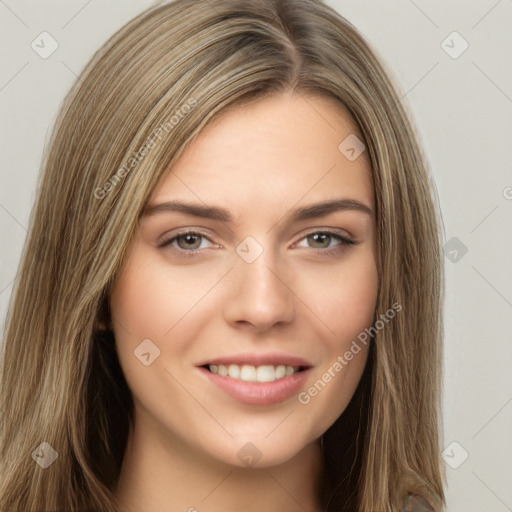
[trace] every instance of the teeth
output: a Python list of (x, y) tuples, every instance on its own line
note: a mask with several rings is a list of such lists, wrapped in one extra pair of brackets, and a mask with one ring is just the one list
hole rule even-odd
[(280, 365), (276, 367), (275, 373), (275, 377), (276, 379), (283, 378), (286, 374), (286, 366), (284, 365)]
[(248, 382), (256, 382), (257, 380), (257, 372), (255, 366), (243, 365), (240, 370), (239, 379)]
[(239, 378), (240, 376), (240, 369), (237, 365), (233, 365), (233, 364), (228, 367), (228, 373), (229, 377), (234, 378)]
[(236, 379), (248, 382), (269, 382), (289, 376), (299, 371), (299, 367), (280, 365), (276, 366), (270, 365), (264, 365), (256, 367), (251, 365), (242, 365), (241, 367), (238, 365), (232, 364), (228, 366), (222, 365), (208, 365), (211, 372), (219, 375)]
[(259, 382), (271, 382), (275, 380), (276, 378), (275, 372), (275, 368), (272, 366), (268, 365), (266, 366), (259, 366), (256, 371), (256, 380)]

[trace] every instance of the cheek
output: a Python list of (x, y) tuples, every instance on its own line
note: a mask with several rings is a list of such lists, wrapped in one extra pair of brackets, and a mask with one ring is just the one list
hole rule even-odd
[(362, 260), (339, 272), (331, 272), (326, 294), (320, 294), (318, 288), (310, 292), (315, 294), (318, 315), (331, 331), (320, 338), (323, 342), (322, 360), (304, 391), (298, 397), (299, 403), (307, 409), (310, 418), (316, 418), (310, 425), (313, 438), (320, 436), (329, 428), (344, 411), (352, 398), (363, 373), (367, 360), (369, 348), (369, 339), (364, 331), (371, 326), (376, 305), (378, 286), (378, 278), (374, 259)]
[(159, 258), (147, 256), (142, 253), (135, 253), (119, 277), (113, 290), (110, 301), (112, 318), (119, 323), (119, 327), (130, 333), (133, 337), (142, 339), (149, 338), (162, 339), (177, 325), (187, 320), (187, 316), (197, 305), (208, 290), (215, 282), (215, 276), (196, 271), (187, 271), (182, 267), (175, 267), (163, 264)]
[(361, 264), (354, 268), (350, 274), (340, 283), (339, 291), (332, 299), (333, 309), (332, 313), (334, 321), (334, 330), (344, 338), (348, 337), (353, 338), (372, 323), (376, 305), (378, 285), (378, 280), (375, 266), (372, 263), (367, 265)]
[(322, 306), (323, 319), (332, 331), (328, 337), (324, 337), (325, 358), (309, 388), (305, 392), (302, 403), (308, 403), (317, 416), (325, 418), (322, 426), (315, 427), (317, 435), (321, 435), (326, 427), (332, 424), (346, 408), (353, 395), (362, 375), (367, 360), (369, 345), (358, 338), (372, 323), (376, 304), (378, 288), (378, 277), (374, 257), (369, 253), (361, 253), (348, 264), (341, 268), (339, 272), (331, 272), (326, 292), (321, 300), (317, 299)]
[[(118, 355), (122, 367), (127, 379), (131, 379), (131, 390), (143, 389), (149, 383), (156, 373), (154, 369), (161, 363), (164, 348), (163, 337), (178, 321), (182, 303), (165, 277), (161, 275), (158, 265), (154, 262), (143, 259), (141, 251), (135, 250), (119, 275), (113, 288), (110, 299), (110, 308)], [(136, 357), (140, 354), (151, 353), (151, 358), (158, 356), (147, 369)], [(142, 340), (151, 340), (150, 344)], [(153, 371), (147, 373), (148, 368)], [(143, 351), (140, 347), (146, 347)]]
[[(201, 308), (195, 308), (200, 300), (204, 283), (200, 284), (201, 277), (199, 273), (183, 272), (183, 268), (172, 268), (140, 248), (136, 248), (115, 282), (110, 299), (110, 308), (119, 360), (129, 387), (136, 401), (151, 411), (161, 411), (163, 401), (173, 402), (181, 391), (172, 376), (167, 372), (173, 359), (184, 360), (188, 347), (200, 328), (199, 322), (190, 322), (191, 317), (197, 319), (197, 313)], [(148, 365), (145, 364), (143, 354), (149, 354)], [(186, 314), (194, 312), (195, 316)]]
[[(200, 271), (192, 266), (171, 266), (161, 258), (137, 246), (117, 279), (110, 298), (110, 307), (119, 360), (132, 390), (157, 389), (160, 384), (159, 379), (163, 375), (166, 386), (173, 387), (172, 378), (169, 383), (167, 375), (156, 372), (156, 368), (172, 368), (174, 360), (189, 361), (194, 344), (194, 340), (198, 338), (204, 326), (216, 312), (212, 307), (207, 307), (214, 295), (211, 291), (222, 276), (224, 272), (208, 272)], [(144, 366), (136, 355), (148, 353), (148, 348), (158, 356), (148, 367)], [(142, 345), (143, 340), (151, 340), (151, 344)]]
[(328, 327), (332, 337), (329, 342), (341, 350), (346, 342), (350, 343), (358, 334), (371, 324), (376, 306), (378, 287), (378, 277), (374, 257), (368, 254), (361, 253), (351, 261), (335, 270), (331, 269), (321, 270), (315, 275), (308, 275), (304, 285), (304, 296), (308, 298), (307, 302), (315, 312), (324, 325)]

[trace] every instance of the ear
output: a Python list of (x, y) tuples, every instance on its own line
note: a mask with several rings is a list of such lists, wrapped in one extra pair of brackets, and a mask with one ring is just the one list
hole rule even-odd
[(99, 332), (106, 332), (111, 330), (107, 324), (106, 320), (101, 320), (98, 316), (95, 320), (94, 325), (94, 331)]
[(110, 314), (108, 298), (104, 298), (101, 302), (96, 318), (94, 322), (94, 332), (108, 332), (112, 331), (112, 324)]

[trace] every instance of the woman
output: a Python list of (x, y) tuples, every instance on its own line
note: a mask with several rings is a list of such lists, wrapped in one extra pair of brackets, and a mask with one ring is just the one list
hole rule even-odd
[(60, 510), (73, 511), (244, 510), (413, 511), (442, 510), (444, 499), (439, 419), (442, 278), (439, 219), (426, 165), (398, 95), (375, 56), (353, 27), (333, 10), (316, 0), (207, 1), (179, 0), (141, 14), (116, 33), (93, 58), (64, 102), (45, 161), (44, 173), (9, 314), (2, 359), (0, 508), (11, 511)]

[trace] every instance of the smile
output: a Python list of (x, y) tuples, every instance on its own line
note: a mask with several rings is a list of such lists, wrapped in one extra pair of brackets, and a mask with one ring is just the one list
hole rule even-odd
[(281, 365), (265, 365), (255, 366), (246, 364), (242, 365), (233, 364), (227, 365), (212, 365), (204, 365), (211, 373), (230, 378), (246, 382), (256, 382), (263, 383), (276, 381), (304, 370), (301, 366)]

